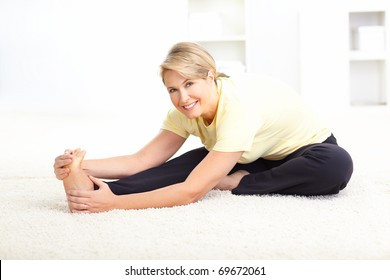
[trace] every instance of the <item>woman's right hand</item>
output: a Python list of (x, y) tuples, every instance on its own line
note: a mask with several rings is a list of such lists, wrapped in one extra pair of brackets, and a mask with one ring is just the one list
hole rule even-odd
[(71, 170), (65, 166), (69, 165), (72, 161), (72, 158), (73, 150), (72, 150), (66, 149), (68, 150), (65, 150), (64, 154), (59, 156), (55, 158), (55, 161), (53, 166), (54, 168), (54, 172), (58, 180), (64, 180), (69, 175), (70, 171)]

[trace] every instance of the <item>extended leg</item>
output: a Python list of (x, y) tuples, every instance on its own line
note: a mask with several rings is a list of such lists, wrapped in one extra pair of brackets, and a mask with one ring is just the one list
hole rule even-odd
[(188, 152), (161, 165), (144, 171), (126, 178), (111, 182), (107, 182), (112, 192), (118, 195), (137, 193), (149, 191), (164, 187), (173, 184), (185, 181), (185, 180), (191, 172), (203, 159), (209, 152), (204, 148), (200, 148)]

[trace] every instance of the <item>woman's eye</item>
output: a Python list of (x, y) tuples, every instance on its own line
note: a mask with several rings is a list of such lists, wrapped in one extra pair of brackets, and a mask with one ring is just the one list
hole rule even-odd
[(169, 89), (169, 93), (174, 93), (176, 90), (177, 89)]
[(189, 87), (193, 85), (193, 82), (188, 82), (187, 84), (186, 82), (186, 87)]

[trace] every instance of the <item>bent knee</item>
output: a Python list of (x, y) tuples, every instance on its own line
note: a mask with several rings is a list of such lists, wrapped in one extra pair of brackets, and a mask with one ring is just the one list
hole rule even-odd
[(313, 148), (310, 152), (311, 156), (315, 157), (321, 164), (321, 168), (318, 169), (318, 179), (327, 184), (334, 186), (334, 188), (338, 187), (340, 190), (345, 188), (351, 177), (353, 172), (353, 161), (349, 153), (343, 148), (333, 144), (327, 144), (325, 143)]
[(335, 166), (333, 169), (335, 174), (335, 176), (339, 178), (339, 181), (344, 182), (344, 186), (341, 188), (344, 188), (349, 181), (352, 175), (353, 171), (353, 162), (352, 158), (348, 152), (344, 149), (338, 146), (337, 145), (333, 154), (333, 159), (331, 160), (331, 164)]

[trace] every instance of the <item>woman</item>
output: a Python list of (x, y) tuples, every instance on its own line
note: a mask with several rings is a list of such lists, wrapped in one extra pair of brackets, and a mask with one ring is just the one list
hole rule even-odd
[[(188, 204), (197, 201), (212, 189), (229, 190), (234, 194), (262, 194), (273, 193), (293, 195), (323, 195), (336, 194), (347, 185), (353, 170), (352, 160), (348, 153), (338, 145), (330, 130), (319, 121), (291, 88), (273, 79), (258, 75), (247, 74), (231, 78), (216, 72), (215, 62), (209, 53), (198, 44), (183, 42), (173, 46), (161, 67), (161, 78), (170, 96), (174, 108), (169, 111), (158, 135), (134, 155), (95, 160), (83, 160), (85, 152), (78, 149), (73, 151), (69, 150), (55, 159), (54, 169), (58, 179), (63, 180), (71, 212), (99, 212), (114, 209), (133, 209), (165, 207)], [(199, 136), (204, 147), (190, 151), (174, 159), (169, 160), (183, 144), (189, 135)], [(94, 177), (119, 180), (104, 182)]]

